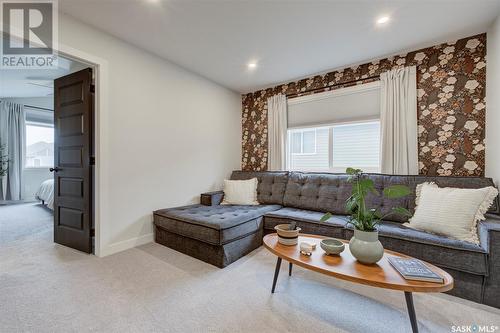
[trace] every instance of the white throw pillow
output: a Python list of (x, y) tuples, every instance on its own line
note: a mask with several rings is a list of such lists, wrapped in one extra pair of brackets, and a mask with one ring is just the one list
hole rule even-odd
[(492, 204), (498, 194), (498, 190), (493, 186), (476, 189), (450, 188), (440, 188), (434, 183), (424, 183), (418, 185), (416, 189), (416, 208), (415, 213), (406, 226), (428, 232), (447, 236), (452, 238), (469, 242), (479, 244), (476, 227), (477, 222), (485, 219), (484, 215)]
[(257, 188), (258, 182), (257, 178), (253, 178), (248, 180), (224, 180), (224, 198), (221, 204), (226, 205), (259, 205), (259, 202), (257, 200)]

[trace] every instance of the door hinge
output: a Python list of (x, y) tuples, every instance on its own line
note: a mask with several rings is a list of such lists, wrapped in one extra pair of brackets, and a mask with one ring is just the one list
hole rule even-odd
[(89, 164), (91, 165), (95, 165), (95, 157), (93, 156), (91, 156), (89, 160)]
[(90, 86), (90, 91), (91, 93), (95, 93), (95, 86), (96, 85), (92, 84)]

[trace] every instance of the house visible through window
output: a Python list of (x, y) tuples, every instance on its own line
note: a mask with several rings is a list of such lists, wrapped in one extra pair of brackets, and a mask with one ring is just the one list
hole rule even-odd
[(346, 167), (351, 167), (360, 168), (367, 172), (378, 172), (380, 161), (379, 153), (380, 147), (380, 123), (377, 121), (357, 122), (312, 128), (302, 129), (292, 129), (288, 130), (288, 144), (287, 165), (289, 170), (306, 171), (345, 172)]
[(31, 122), (26, 122), (26, 157), (25, 166), (26, 168), (47, 167), (52, 167), (54, 163), (54, 129), (52, 124), (43, 124)]
[(293, 132), (291, 137), (292, 143), (292, 154), (316, 154), (316, 130), (314, 129), (312, 130), (300, 130)]

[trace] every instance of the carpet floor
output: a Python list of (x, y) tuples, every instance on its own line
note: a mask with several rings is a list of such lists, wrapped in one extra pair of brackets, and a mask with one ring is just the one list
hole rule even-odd
[[(36, 203), (0, 207), (0, 332), (7, 332), (284, 332), (411, 332), (403, 293), (368, 287), (341, 281), (296, 267), (292, 278), (287, 275), (287, 265), (283, 265), (275, 295), (270, 292), (276, 258), (262, 247), (222, 270), (157, 244), (151, 243), (104, 258), (83, 254), (52, 242), (52, 213)], [(500, 310), (467, 301), (444, 294), (415, 294), (415, 304), (421, 332), (452, 332), (452, 325), (500, 325)]]

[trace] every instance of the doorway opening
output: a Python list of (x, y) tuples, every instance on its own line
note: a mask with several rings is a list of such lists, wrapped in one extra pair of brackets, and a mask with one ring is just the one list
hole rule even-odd
[(51, 241), (89, 253), (94, 253), (94, 200), (95, 196), (94, 175), (95, 148), (94, 81), (95, 66), (60, 54), (57, 69), (45, 70), (26, 70), (0, 69), (0, 247), (27, 241), (31, 239)]

